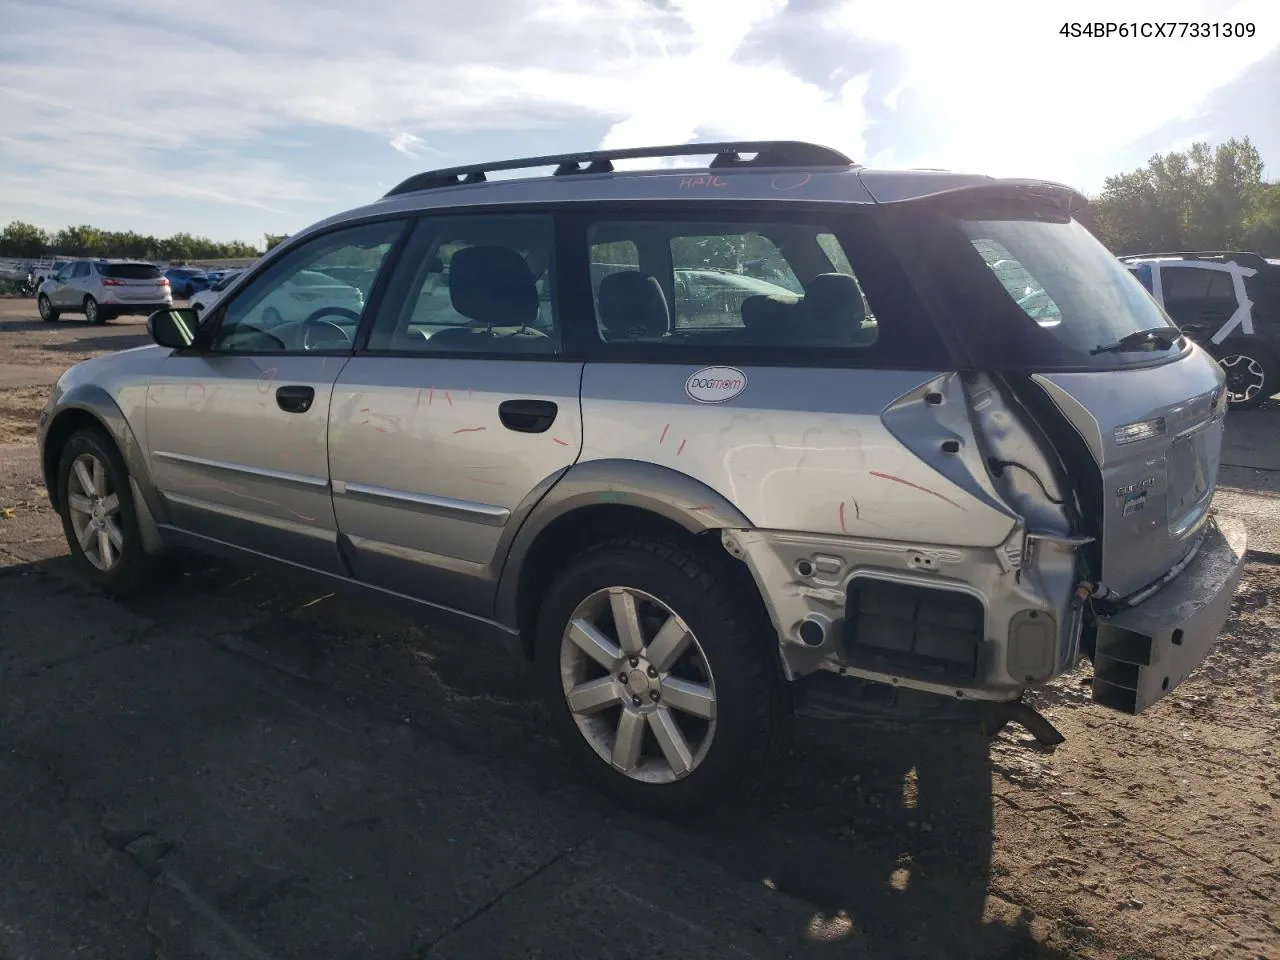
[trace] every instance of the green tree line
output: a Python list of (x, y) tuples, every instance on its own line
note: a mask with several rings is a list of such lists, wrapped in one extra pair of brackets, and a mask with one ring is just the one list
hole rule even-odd
[(24, 221), (11, 221), (0, 233), (0, 257), (26, 259), (34, 259), (49, 255), (87, 257), (132, 258), (150, 260), (175, 261), (258, 257), (261, 251), (248, 244), (238, 241), (219, 242), (185, 233), (178, 233), (166, 238), (159, 238), (130, 231), (109, 231), (86, 225), (73, 226), (52, 233)]
[(1151, 252), (1224, 250), (1256, 252), (1268, 257), (1280, 257), (1280, 183), (1264, 181), (1262, 157), (1248, 138), (1230, 140), (1215, 147), (1205, 142), (1196, 143), (1185, 151), (1153, 156), (1142, 168), (1107, 178), (1099, 196), (1091, 199), (1092, 230), (1118, 256)]

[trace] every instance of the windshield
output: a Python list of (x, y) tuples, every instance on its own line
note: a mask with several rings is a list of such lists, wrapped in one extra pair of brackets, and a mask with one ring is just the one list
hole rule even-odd
[[(1131, 271), (1115, 257), (1079, 223), (1073, 220), (1030, 215), (1024, 210), (1010, 215), (960, 219), (960, 228), (1016, 308), (1022, 330), (1011, 330), (1005, 349), (1029, 350), (1026, 361), (1043, 366), (1085, 365), (1114, 367), (1149, 361), (1153, 355), (1175, 356), (1182, 347), (1159, 340), (1101, 354), (1090, 353), (1135, 333), (1156, 328), (1176, 329)], [(1033, 323), (1038, 333), (1025, 329)]]

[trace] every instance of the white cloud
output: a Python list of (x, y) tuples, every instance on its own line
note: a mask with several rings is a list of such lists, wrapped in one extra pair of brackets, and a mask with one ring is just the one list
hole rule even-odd
[[(885, 101), (892, 108), (908, 91), (942, 126), (938, 153), (908, 158), (908, 162), (993, 172), (1077, 178), (1092, 156), (1113, 152), (1172, 121), (1193, 116), (1208, 94), (1225, 86), (1280, 45), (1280, 5), (1273, 0), (1145, 0), (1118, 5), (1111, 0), (1080, 0), (1069, 5), (1027, 3), (1023, 0), (989, 0), (981, 5), (940, 3), (935, 0), (849, 0), (831, 14), (828, 24), (849, 38), (892, 46), (906, 58), (906, 75)], [(1254, 24), (1254, 38), (1062, 37), (1059, 32), (1065, 22), (1121, 21), (1127, 22), (1225, 22)]]
[[(787, 13), (785, 0), (482, 0), (444, 6), (411, 0), (368, 0), (357, 9), (342, 0), (219, 0), (117, 0), (110, 19), (74, 15), (83, 0), (9, 0), (0, 44), (5, 122), (0, 143), (0, 209), (40, 210), (44, 222), (57, 226), (108, 211), (126, 227), (142, 216), (164, 219), (171, 204), (196, 201), (242, 211), (243, 236), (294, 230), (322, 214), (379, 193), (378, 183), (449, 155), (449, 164), (492, 158), (459, 152), (457, 143), (502, 140), (516, 156), (536, 137), (537, 152), (717, 139), (809, 138), (865, 158), (869, 91), (876, 90), (874, 110), (922, 106), (938, 151), (910, 150), (911, 132), (877, 156), (907, 164), (1075, 178), (1089, 157), (1117, 148), (1196, 105), (1280, 42), (1280, 7), (1271, 0), (1240, 0), (1212, 17), (1256, 22), (1256, 40), (1063, 39), (1056, 34), (1063, 15), (1046, 13), (1041, 5), (992, 0), (980, 7), (927, 0), (849, 0), (826, 19)], [(819, 83), (802, 70), (803, 38), (782, 57), (746, 59), (750, 39), (768, 36), (788, 18), (852, 41), (848, 61)], [(1199, 19), (1211, 0), (1134, 1), (1125, 8), (1130, 19)], [(365, 174), (342, 172), (343, 132), (361, 149), (382, 147), (387, 163)], [(327, 130), (324, 149), (306, 152), (317, 179), (304, 178), (285, 158), (312, 129)], [(905, 75), (871, 76), (866, 44), (894, 52), (882, 64), (906, 64)], [(1114, 17), (1113, 6), (1086, 0), (1070, 8), (1074, 19)], [(45, 52), (52, 22), (57, 22), (58, 56)]]

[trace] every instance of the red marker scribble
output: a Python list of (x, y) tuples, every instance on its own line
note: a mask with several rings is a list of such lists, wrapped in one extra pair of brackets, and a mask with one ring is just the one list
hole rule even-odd
[(797, 189), (809, 183), (812, 178), (812, 174), (808, 173), (803, 173), (798, 175), (779, 174), (771, 180), (771, 186), (773, 190), (783, 192)]
[(670, 424), (668, 423), (664, 428), (660, 437), (659, 443), (662, 444), (669, 429)]
[(453, 431), (454, 434), (483, 431), (487, 429), (485, 426), (475, 426), (477, 427), (459, 428)]
[(554, 442), (562, 446), (569, 446), (569, 443), (559, 438), (553, 437)]
[(711, 511), (715, 509), (713, 505), (699, 505), (701, 506), (690, 507), (691, 511), (696, 512), (702, 512)]
[(369, 412), (369, 408), (365, 407), (367, 408), (362, 408), (357, 412), (365, 413)]
[(453, 406), (453, 402), (450, 393), (447, 391), (445, 391), (445, 395), (448, 402), (451, 407)]
[(949, 498), (936, 492), (901, 478), (876, 471), (869, 471), (872, 476), (898, 483), (933, 496), (946, 502), (960, 510), (964, 511), (964, 508)]
[(380, 433), (384, 433), (387, 432), (385, 428), (379, 427), (375, 427), (375, 431)]
[(845, 505), (843, 501), (839, 504), (838, 515), (841, 531), (844, 533), (848, 533), (845, 518)]
[(434, 388), (430, 388), (428, 399), (428, 403), (429, 407), (433, 402), (434, 394)]
[(677, 452), (678, 457), (683, 451), (687, 442), (687, 438), (686, 440), (682, 440)]
[(700, 175), (681, 178), (679, 189), (687, 189), (699, 187), (708, 187), (717, 188), (726, 186), (727, 182), (717, 175)]
[(505, 481), (466, 476), (464, 479), (473, 482), (487, 485), (498, 486), (506, 485)]
[(471, 399), (472, 397), (472, 389), (468, 387), (468, 398)]

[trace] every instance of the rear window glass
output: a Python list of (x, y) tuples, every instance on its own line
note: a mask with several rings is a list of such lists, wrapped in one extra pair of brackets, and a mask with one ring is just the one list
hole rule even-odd
[(150, 264), (108, 264), (100, 267), (100, 272), (105, 276), (120, 279), (133, 279), (137, 280), (150, 279), (158, 279), (161, 275), (159, 268)]
[[(1137, 349), (1107, 349), (1126, 336), (1148, 330), (1174, 327), (1131, 272), (1077, 221), (1037, 216), (1025, 211), (1011, 210), (998, 217), (959, 220), (960, 228), (1014, 305), (1023, 319), (1021, 327), (997, 333), (1001, 342), (976, 344), (987, 354), (1019, 351), (1027, 363), (1043, 366), (1077, 365), (1112, 367), (1152, 360), (1152, 352), (1176, 356), (1177, 348), (1143, 346)], [(1026, 329), (1027, 321), (1032, 321), (1041, 333)]]

